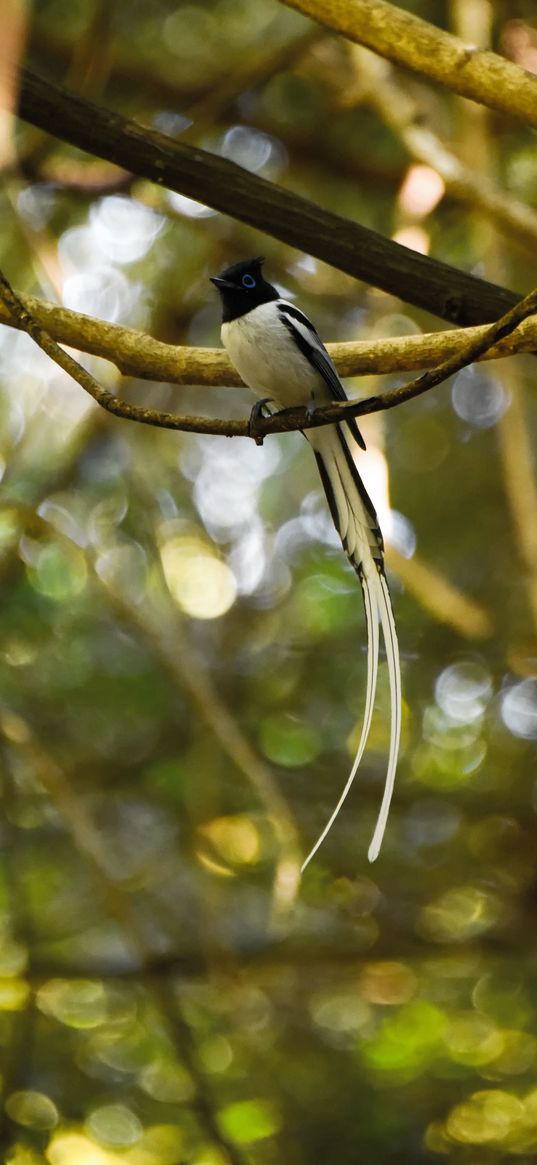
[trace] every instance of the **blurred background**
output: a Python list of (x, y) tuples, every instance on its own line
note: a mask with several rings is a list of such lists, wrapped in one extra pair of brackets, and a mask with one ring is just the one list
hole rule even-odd
[[(2, 325), (0, 329), (1, 603), (0, 1036), (3, 1092), (0, 1155), (10, 1165), (285, 1165), (455, 1161), (480, 1165), (534, 1160), (537, 1147), (536, 913), (537, 497), (534, 475), (535, 357), (519, 357), (466, 369), (443, 387), (362, 425), (369, 449), (360, 462), (383, 525), (403, 665), (404, 729), (395, 799), (380, 859), (370, 867), (366, 854), (383, 788), (389, 735), (387, 678), (382, 667), (373, 732), (352, 793), (332, 832), (299, 884), (297, 868), (329, 816), (347, 774), (360, 727), (367, 669), (361, 590), (338, 545), (307, 444), (295, 433), (254, 443), (152, 430), (105, 415), (26, 336)], [(113, 0), (9, 0), (3, 15), (4, 54), (112, 109), (214, 152), (398, 241), (524, 293), (536, 282), (537, 156), (535, 133), (394, 68), (272, 0)], [(5, 116), (1, 124), (0, 265), (15, 288), (180, 345), (219, 345), (219, 305), (208, 276), (242, 257), (265, 254), (267, 276), (312, 316), (325, 340), (369, 339), (442, 329), (442, 322), (188, 199), (155, 187)], [(537, 4), (532, 0), (406, 0), (405, 9), (537, 72)], [(252, 401), (245, 391), (129, 382), (102, 360), (82, 358), (102, 384), (130, 400), (183, 413), (246, 417)], [(348, 383), (351, 394), (380, 392), (404, 377), (370, 377)]]

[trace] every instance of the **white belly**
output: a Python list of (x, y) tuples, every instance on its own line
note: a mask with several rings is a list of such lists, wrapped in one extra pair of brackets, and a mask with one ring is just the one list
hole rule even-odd
[(319, 404), (330, 399), (330, 395), (320, 374), (306, 363), (284, 325), (275, 315), (273, 302), (259, 306), (245, 316), (222, 325), (221, 334), (223, 343), (234, 366), (243, 380), (258, 397), (271, 397), (280, 407), (309, 404), (313, 398)]

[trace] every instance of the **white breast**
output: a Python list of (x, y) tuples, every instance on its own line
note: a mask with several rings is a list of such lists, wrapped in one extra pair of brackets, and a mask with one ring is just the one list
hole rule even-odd
[(317, 371), (309, 365), (296, 346), (285, 325), (278, 316), (275, 306), (272, 302), (260, 305), (243, 317), (222, 325), (221, 334), (223, 343), (233, 364), (245, 382), (258, 397), (270, 397), (282, 407), (309, 403), (313, 392), (321, 400), (326, 391), (323, 379)]

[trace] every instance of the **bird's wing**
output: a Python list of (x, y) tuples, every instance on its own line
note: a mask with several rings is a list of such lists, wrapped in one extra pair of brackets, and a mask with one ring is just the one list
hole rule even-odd
[(390, 747), (383, 799), (368, 854), (370, 862), (378, 856), (388, 816), (393, 791), (401, 729), (401, 687), (398, 643), (388, 587), (384, 571), (383, 542), (375, 511), (356, 468), (343, 424), (327, 428), (307, 431), (307, 436), (314, 449), (321, 478), (333, 519), (348, 557), (359, 577), (363, 592), (368, 641), (367, 687), (362, 732), (352, 768), (337, 804), (326, 826), (303, 864), (305, 868), (329, 831), (350, 789), (363, 754), (371, 725), (377, 681), (379, 649), (379, 621), (382, 628), (388, 666), (391, 712)]
[[(333, 399), (342, 402), (348, 399), (336, 369), (314, 326), (305, 314), (293, 305), (281, 299), (277, 305), (280, 317), (300, 351), (316, 371), (320, 373), (328, 388)], [(364, 440), (354, 418), (349, 418), (346, 422), (354, 438), (362, 449), (366, 448)]]

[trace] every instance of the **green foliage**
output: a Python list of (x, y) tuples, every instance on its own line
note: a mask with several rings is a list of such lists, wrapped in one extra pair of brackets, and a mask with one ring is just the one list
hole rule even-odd
[[(5, 1113), (0, 1156), (10, 1165), (299, 1165), (437, 1161), (500, 1163), (533, 1159), (537, 1146), (537, 991), (533, 966), (536, 686), (534, 510), (520, 479), (522, 453), (509, 428), (517, 409), (523, 437), (534, 430), (534, 358), (488, 366), (363, 426), (373, 459), (362, 461), (387, 534), (386, 477), (399, 519), (392, 538), (403, 557), (390, 577), (404, 666), (404, 733), (393, 811), (380, 859), (369, 867), (366, 855), (386, 770), (388, 687), (383, 673), (370, 743), (346, 806), (296, 892), (297, 835), (304, 853), (327, 820), (346, 777), (361, 724), (366, 662), (361, 590), (336, 542), (307, 450), (296, 434), (254, 444), (167, 433), (104, 417), (23, 336), (0, 328), (0, 458), (4, 473), (0, 514), (2, 733), (0, 904), (0, 1039)], [(417, 226), (436, 255), (522, 289), (535, 279), (530, 250), (496, 235), (475, 210), (448, 197), (421, 213), (401, 193), (412, 164), (405, 147), (369, 106), (348, 46), (274, 1), (191, 3), (39, 0), (31, 17), (27, 54), (35, 67), (144, 122), (208, 148), (387, 234)], [(0, 200), (0, 263), (14, 286), (179, 343), (218, 344), (218, 306), (207, 277), (243, 254), (264, 252), (271, 277), (299, 300), (327, 340), (427, 331), (438, 323), (248, 228), (19, 127), (20, 173), (7, 172)], [(467, 161), (491, 151), (512, 194), (534, 201), (535, 147), (524, 127), (472, 124), (457, 99), (434, 96), (435, 127)], [(175, 410), (246, 416), (247, 394), (134, 383), (94, 359), (93, 373), (121, 396)], [(534, 3), (493, 4), (498, 39), (509, 22), (535, 18)], [(490, 619), (490, 636), (473, 634), (456, 604), (462, 595)], [(400, 75), (398, 81), (428, 115), (425, 86)], [(446, 6), (423, 2), (406, 7), (441, 24)], [(380, 392), (385, 384), (372, 377), (356, 391)]]

